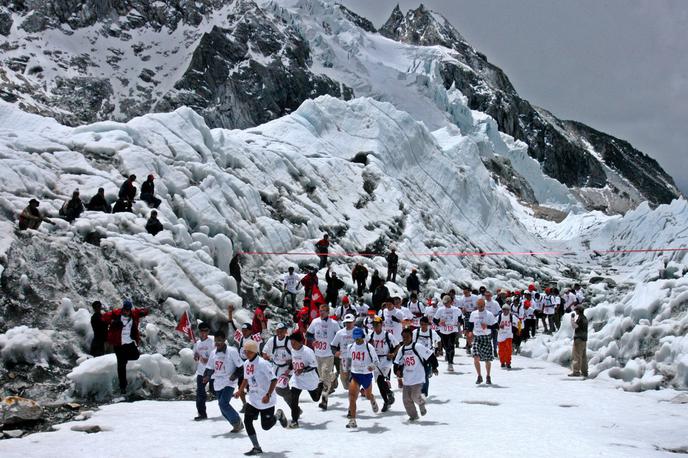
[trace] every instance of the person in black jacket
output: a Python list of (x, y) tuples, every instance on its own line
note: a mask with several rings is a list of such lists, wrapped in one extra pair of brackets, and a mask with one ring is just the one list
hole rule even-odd
[(574, 330), (574, 334), (572, 354), (572, 373), (568, 376), (579, 376), (588, 377), (587, 349), (588, 329), (588, 321), (584, 313), (584, 307), (578, 303), (575, 308), (575, 312), (571, 317), (572, 326)]
[(164, 229), (160, 221), (158, 220), (157, 215), (158, 214), (156, 210), (152, 210), (149, 218), (147, 222), (145, 227), (147, 232), (155, 236)]
[(391, 281), (396, 283), (396, 279), (398, 264), (398, 256), (394, 247), (389, 254), (386, 259), (388, 264), (387, 281)]
[(390, 298), (390, 294), (388, 289), (384, 283), (379, 283), (377, 287), (374, 291), (372, 297), (372, 306), (376, 313), (382, 308), (382, 304)]
[(366, 267), (361, 263), (357, 263), (352, 272), (352, 279), (357, 285), (357, 296), (362, 298), (365, 288), (365, 286), (368, 275), (368, 271)]
[(419, 294), (419, 289), (420, 283), (419, 279), (417, 275), (417, 269), (413, 267), (411, 274), (407, 277), (406, 284), (407, 289), (410, 296), (412, 293)]
[(384, 284), (384, 282), (380, 276), (377, 270), (374, 270), (369, 287), (369, 291), (374, 294), (374, 292), (380, 284)]
[(329, 241), (329, 234), (324, 234), (322, 239), (315, 244), (315, 250), (320, 259), (319, 266), (319, 270), (327, 266), (328, 254), (330, 242)]
[(152, 175), (148, 175), (147, 180), (142, 184), (140, 198), (144, 201), (150, 206), (157, 209), (161, 202), (161, 200), (155, 197), (154, 175), (150, 174)]
[(120, 199), (118, 199), (115, 203), (112, 210), (112, 213), (129, 212), (133, 212), (132, 205), (131, 201)]
[(106, 200), (104, 192), (104, 188), (100, 187), (98, 190), (97, 194), (92, 197), (87, 205), (87, 209), (90, 211), (96, 211), (108, 213), (111, 213), (111, 206)]
[(102, 319), (101, 311), (102, 305), (100, 301), (93, 301), (92, 306), (94, 312), (91, 318), (91, 325), (93, 332), (93, 337), (90, 348), (90, 354), (95, 357), (103, 355), (105, 352), (105, 341), (106, 341), (108, 325)]
[(327, 304), (331, 304), (334, 308), (338, 303), (338, 298), (340, 289), (344, 287), (344, 282), (337, 277), (336, 273), (332, 272), (328, 266), (328, 270), (326, 272), (326, 278), (327, 286), (325, 299)]
[(235, 254), (231, 260), (229, 266), (229, 271), (230, 275), (235, 279), (237, 286), (237, 293), (241, 292), (240, 291), (240, 286), (242, 279), (241, 275), (240, 256), (239, 254)]
[(67, 221), (71, 222), (78, 218), (84, 210), (84, 206), (80, 198), (79, 190), (73, 192), (72, 198), (63, 205), (59, 211), (60, 216), (63, 216)]
[(118, 198), (122, 200), (132, 202), (135, 200), (136, 194), (137, 189), (133, 185), (137, 177), (132, 174), (128, 178), (121, 186), (118, 194)]

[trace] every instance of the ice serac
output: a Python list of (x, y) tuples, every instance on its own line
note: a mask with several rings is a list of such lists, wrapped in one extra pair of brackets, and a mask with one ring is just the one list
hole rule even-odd
[[(571, 187), (598, 189), (594, 197), (583, 191), (580, 196), (593, 208), (602, 207), (612, 212), (623, 211), (645, 199), (654, 204), (667, 203), (680, 195), (673, 181), (656, 162), (647, 160), (646, 156), (629, 145), (617, 146), (620, 142), (607, 135), (596, 135), (594, 130), (580, 123), (564, 122), (520, 97), (503, 71), (489, 62), (485, 56), (473, 48), (445, 18), (421, 5), (417, 10), (409, 10), (405, 16), (397, 6), (386, 23), (379, 31), (382, 35), (401, 42), (423, 46), (442, 46), (455, 50), (458, 62), (442, 61), (440, 71), (445, 87), (455, 86), (467, 97), (469, 108), (491, 115), (497, 122), (500, 130), (528, 144), (529, 154), (541, 163), (546, 174)], [(632, 203), (624, 208), (615, 208), (607, 203), (619, 195), (628, 198)], [(595, 139), (593, 152), (588, 146), (589, 137)], [(636, 188), (641, 196), (631, 195)]]

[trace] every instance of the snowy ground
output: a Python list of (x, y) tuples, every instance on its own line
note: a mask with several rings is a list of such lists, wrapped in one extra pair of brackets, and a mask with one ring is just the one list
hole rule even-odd
[[(312, 401), (303, 401), (304, 416), (299, 430), (283, 430), (278, 424), (271, 432), (257, 431), (266, 456), (304, 457), (311, 456), (374, 456), (406, 456), (524, 456), (534, 457), (569, 456), (642, 457), (663, 456), (688, 448), (686, 406), (675, 401), (686, 397), (671, 389), (631, 394), (613, 387), (611, 381), (568, 379), (567, 369), (554, 364), (517, 356), (511, 373), (497, 367), (493, 374), (493, 386), (476, 386), (472, 362), (461, 349), (456, 373), (448, 374), (442, 362), (440, 377), (432, 378), (428, 414), (417, 424), (407, 424), (399, 392), (391, 412), (373, 415), (368, 402), (359, 401), (359, 428), (355, 431), (345, 429), (347, 401), (341, 388), (332, 396), (330, 410), (322, 413)], [(71, 458), (98, 454), (99, 458), (128, 456), (167, 457), (211, 456), (218, 454), (235, 457), (251, 448), (245, 433), (230, 436), (228, 423), (221, 417), (215, 401), (209, 405), (210, 420), (202, 423), (192, 421), (195, 411), (194, 402), (166, 402), (144, 401), (107, 405), (87, 420), (57, 425), (57, 432), (41, 433), (0, 442), (0, 456), (7, 458), (34, 456), (67, 457)], [(104, 431), (90, 435), (82, 431), (96, 424)], [(277, 407), (285, 408), (281, 398)]]

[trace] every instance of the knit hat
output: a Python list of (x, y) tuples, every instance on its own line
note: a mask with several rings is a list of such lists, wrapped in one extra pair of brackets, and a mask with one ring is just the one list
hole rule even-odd
[(122, 309), (127, 310), (131, 310), (133, 307), (132, 301), (128, 299), (125, 299), (123, 302)]
[(254, 353), (258, 353), (258, 344), (256, 341), (252, 340), (246, 340), (243, 346), (245, 351)]

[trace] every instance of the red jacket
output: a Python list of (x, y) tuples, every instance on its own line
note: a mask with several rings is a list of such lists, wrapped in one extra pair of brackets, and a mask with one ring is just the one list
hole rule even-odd
[[(122, 309), (121, 308), (102, 314), (102, 320), (109, 325), (107, 335), (107, 342), (114, 346), (122, 346), (122, 341), (121, 337), (123, 325), (121, 321), (121, 313)], [(142, 308), (133, 308), (131, 311), (132, 325), (131, 338), (138, 344), (140, 344), (139, 322), (140, 318), (149, 314), (148, 309)]]

